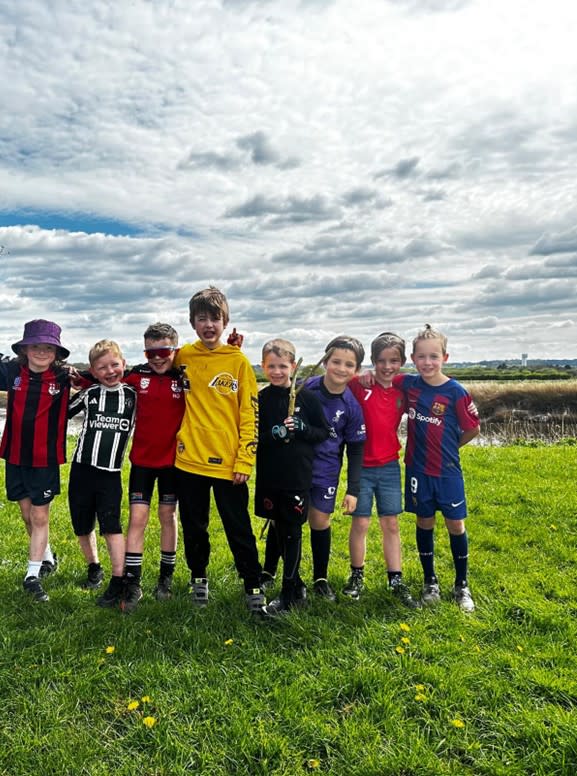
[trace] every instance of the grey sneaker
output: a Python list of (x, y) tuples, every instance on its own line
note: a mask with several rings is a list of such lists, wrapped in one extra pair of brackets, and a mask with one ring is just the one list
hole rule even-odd
[(258, 617), (263, 615), (266, 604), (266, 598), (262, 589), (258, 587), (251, 590), (245, 594), (248, 609), (251, 614)]
[(475, 605), (469, 588), (466, 583), (457, 585), (453, 589), (453, 598), (461, 610), (465, 612), (473, 612), (475, 609)]
[(344, 588), (342, 589), (342, 593), (346, 596), (354, 600), (358, 600), (364, 587), (364, 572), (360, 569), (353, 569), (348, 581)]
[(313, 590), (316, 595), (327, 600), (332, 602), (336, 601), (336, 595), (334, 591), (326, 579), (320, 578), (315, 580), (313, 584)]
[(157, 601), (162, 601), (169, 600), (172, 596), (172, 575), (167, 575), (165, 576), (160, 576), (158, 580), (157, 584), (154, 590), (154, 595)]
[(204, 607), (208, 605), (208, 582), (207, 578), (192, 578), (190, 585), (191, 587), (192, 601), (195, 606)]
[(412, 609), (416, 609), (421, 607), (421, 604), (412, 597), (408, 587), (400, 578), (393, 578), (393, 580), (389, 587), (389, 589), (394, 597), (405, 606)]
[(58, 565), (58, 557), (54, 552), (53, 557), (53, 561), (43, 560), (41, 566), (39, 574), (39, 578), (44, 578), (57, 571)]
[(49, 597), (43, 588), (38, 577), (27, 577), (23, 582), (23, 588), (32, 598), (36, 602), (48, 602)]
[(439, 603), (441, 599), (440, 592), (440, 588), (438, 582), (436, 580), (425, 581), (422, 589), (421, 600), (422, 605), (426, 606), (435, 605)]

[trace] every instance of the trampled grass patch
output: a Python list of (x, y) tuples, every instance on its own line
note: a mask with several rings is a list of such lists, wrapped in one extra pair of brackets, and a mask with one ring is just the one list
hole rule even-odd
[[(93, 594), (77, 586), (85, 572), (63, 495), (54, 502), (51, 540), (62, 561), (58, 572), (46, 582), (50, 603), (31, 606), (20, 587), (26, 563), (26, 538), (16, 506), (0, 500), (0, 774), (40, 774), (178, 776), (185, 774), (328, 774), (365, 776), (574, 774), (577, 770), (576, 537), (577, 450), (572, 447), (470, 447), (463, 451), (470, 511), (471, 583), (477, 605), (475, 614), (464, 616), (448, 598), (454, 575), (445, 527), (438, 526), (436, 544), (443, 601), (435, 611), (410, 612), (388, 595), (376, 521), (370, 533), (366, 573), (367, 590), (359, 602), (340, 599), (335, 605), (312, 599), (308, 607), (272, 624), (254, 624), (245, 610), (242, 591), (216, 513), (212, 518), (211, 601), (206, 610), (193, 610), (187, 594), (188, 573), (179, 547), (174, 599), (161, 604), (152, 598), (158, 562), (158, 527), (151, 520), (145, 554), (144, 600), (133, 616), (97, 609)], [(347, 538), (349, 517), (335, 518), (331, 580), (338, 590), (348, 577)], [(401, 517), (406, 579), (415, 595), (422, 584), (411, 516)], [(310, 550), (305, 539), (304, 577), (310, 580)]]

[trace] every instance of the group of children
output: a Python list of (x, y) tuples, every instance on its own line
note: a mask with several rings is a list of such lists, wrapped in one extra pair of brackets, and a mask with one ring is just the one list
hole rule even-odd
[[(0, 389), (8, 392), (6, 424), (0, 445), (0, 456), (5, 458), (7, 499), (18, 502), (29, 536), (29, 561), (23, 587), (34, 601), (48, 601), (42, 579), (55, 571), (59, 562), (49, 543), (49, 505), (60, 490), (59, 466), (65, 461), (66, 419), (83, 411), (83, 422), (72, 461), (68, 494), (72, 524), (88, 566), (84, 586), (93, 590), (103, 586), (104, 573), (98, 557), (96, 520), (110, 555), (111, 577), (97, 604), (133, 612), (142, 597), (141, 579), (145, 529), (156, 484), (160, 525), (160, 568), (154, 595), (160, 601), (171, 597), (176, 554), (178, 505), (193, 604), (204, 607), (208, 602), (209, 522), (211, 490), (251, 613), (261, 619), (274, 618), (306, 603), (307, 588), (300, 574), (303, 524), (310, 523), (314, 594), (332, 601), (337, 597), (328, 579), (331, 538), (330, 516), (335, 509), (344, 451), (347, 455), (347, 483), (341, 511), (351, 516), (349, 543), (351, 572), (342, 594), (356, 601), (363, 592), (366, 542), (372, 508), (376, 501), (390, 593), (411, 609), (441, 600), (434, 564), (434, 523), (437, 510), (444, 515), (456, 570), (452, 596), (463, 611), (474, 611), (468, 580), (468, 542), (465, 528), (466, 502), (458, 449), (480, 432), (477, 411), (467, 391), (441, 371), (448, 357), (444, 335), (428, 326), (413, 341), (412, 359), (418, 375), (399, 374), (405, 360), (405, 341), (390, 332), (381, 333), (371, 344), (372, 371), (361, 373), (365, 349), (356, 338), (341, 335), (328, 343), (322, 360), (324, 375), (299, 380), (294, 344), (281, 338), (268, 341), (262, 349), (262, 368), (269, 384), (259, 392), (252, 367), (240, 348), (242, 337), (222, 338), (229, 321), (228, 303), (223, 293), (212, 287), (196, 293), (189, 302), (190, 322), (199, 339), (179, 349), (177, 332), (167, 324), (154, 324), (144, 332), (146, 363), (128, 370), (118, 344), (102, 339), (89, 351), (90, 372), (79, 374), (64, 363), (70, 352), (61, 345), (59, 325), (38, 319), (25, 324), (23, 338), (12, 346), (18, 358), (0, 361)], [(405, 411), (408, 415), (404, 510), (415, 513), (417, 546), (425, 578), (420, 599), (414, 599), (403, 580), (398, 516), (401, 506), (398, 426)], [(248, 480), (256, 462), (254, 511), (268, 529), (263, 569), (260, 564), (250, 517)], [(121, 525), (121, 470), (124, 453), (132, 433), (128, 530), (125, 540)], [(265, 589), (273, 586), (280, 558), (284, 564), (279, 597), (266, 604)]]

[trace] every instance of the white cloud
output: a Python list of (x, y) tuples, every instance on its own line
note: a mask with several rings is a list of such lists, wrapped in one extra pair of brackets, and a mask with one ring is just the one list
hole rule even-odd
[[(577, 248), (574, 170), (577, 163), (576, 6), (541, 1), (455, 0), (259, 0), (135, 1), (127, 3), (21, 0), (0, 8), (0, 70), (4, 92), (0, 126), (1, 222), (14, 225), (0, 228), (1, 342), (11, 343), (31, 316), (53, 317), (62, 323), (77, 358), (95, 340), (107, 334), (123, 341), (132, 358), (141, 351), (140, 335), (151, 319), (169, 319), (188, 337), (187, 298), (201, 286), (214, 282), (230, 294), (234, 325), (246, 331), (247, 352), (256, 361), (262, 338), (290, 333), (311, 361), (331, 336), (348, 330), (366, 343), (385, 327), (410, 336), (430, 318), (449, 329), (452, 357), (503, 358), (542, 346), (544, 355), (577, 357), (574, 325), (556, 325), (576, 320), (575, 296), (568, 288), (575, 276)], [(114, 234), (108, 234), (108, 222), (119, 224)]]

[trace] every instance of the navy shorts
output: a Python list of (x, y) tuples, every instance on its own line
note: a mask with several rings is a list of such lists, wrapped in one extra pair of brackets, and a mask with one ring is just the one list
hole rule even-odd
[(436, 477), (424, 474), (407, 468), (405, 484), (405, 511), (414, 513), (419, 517), (426, 518), (434, 516), (436, 511), (440, 511), (445, 518), (457, 520), (466, 518), (467, 510), (463, 476), (441, 477)]
[(139, 466), (133, 464), (130, 469), (129, 484), (129, 503), (150, 505), (156, 481), (158, 485), (158, 496), (159, 504), (175, 505), (177, 501), (176, 492), (176, 469), (172, 467), (156, 468)]
[(308, 494), (298, 491), (283, 491), (275, 489), (257, 489), (255, 493), (255, 514), (260, 517), (274, 521), (303, 524), (307, 521), (308, 507)]
[(396, 516), (402, 511), (401, 496), (401, 483), (400, 466), (397, 459), (382, 466), (372, 467), (361, 467), (360, 488), (356, 510), (352, 513), (352, 517), (370, 517), (372, 512), (373, 500), (376, 501), (377, 512), (378, 516)]
[(6, 462), (5, 480), (7, 497), (8, 501), (18, 501), (29, 498), (33, 506), (42, 506), (50, 503), (56, 495), (60, 494), (60, 470), (58, 464), (45, 467), (33, 467), (16, 465)]
[(334, 511), (337, 494), (337, 487), (331, 486), (327, 487), (323, 486), (317, 486), (313, 485), (310, 492), (310, 505), (322, 513), (330, 514)]
[(120, 517), (121, 513), (122, 489), (121, 472), (103, 470), (84, 464), (73, 462), (71, 466), (68, 495), (70, 512), (75, 536), (85, 536), (91, 533), (98, 519), (101, 535), (122, 533)]

